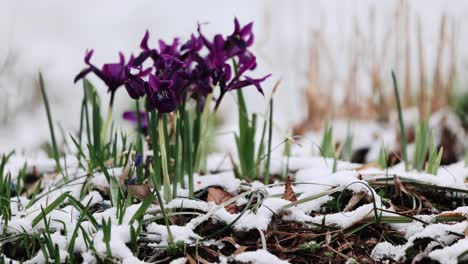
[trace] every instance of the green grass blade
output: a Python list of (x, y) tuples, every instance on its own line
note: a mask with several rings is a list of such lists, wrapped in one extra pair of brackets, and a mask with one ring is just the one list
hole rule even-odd
[(52, 116), (51, 115), (50, 107), (48, 99), (42, 74), (43, 73), (39, 72), (39, 80), (41, 92), (47, 116), (48, 122), (51, 138), (53, 154), (54, 154), (54, 159), (56, 162), (56, 169), (61, 172), (61, 167), (59, 159), (60, 159), (60, 155), (56, 141)]
[(272, 97), (270, 100), (269, 125), (268, 128), (268, 134), (267, 159), (265, 167), (265, 179), (264, 183), (269, 185), (270, 175), (270, 164), (271, 160), (272, 144), (272, 140), (273, 132), (272, 134), (273, 126), (273, 109), (274, 105), (273, 102), (274, 102)]
[(151, 205), (154, 198), (153, 195), (148, 195), (150, 196), (146, 197), (139, 208), (132, 217), (130, 221), (130, 225), (131, 224), (135, 221), (143, 217), (147, 210), (150, 206)]
[(400, 128), (401, 146), (402, 156), (404, 163), (406, 172), (407, 171), (409, 170), (408, 156), (407, 153), (407, 141), (406, 134), (403, 117), (403, 113), (401, 103), (398, 87), (397, 80), (394, 72), (392, 70), (392, 75), (394, 90), (395, 95), (397, 104), (398, 115)]
[(32, 227), (35, 227), (45, 216), (51, 212), (61, 204), (68, 196), (69, 192), (64, 192), (66, 193), (61, 194), (58, 198), (46, 207), (39, 215), (35, 217), (31, 223)]

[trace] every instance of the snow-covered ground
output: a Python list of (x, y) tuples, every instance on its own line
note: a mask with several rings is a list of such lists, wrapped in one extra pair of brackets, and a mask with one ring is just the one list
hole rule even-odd
[[(386, 210), (381, 212), (381, 216), (399, 216), (393, 206), (383, 200), (369, 183), (378, 178), (389, 177), (391, 182), (395, 176), (403, 180), (412, 180), (422, 184), (451, 188), (463, 196), (468, 190), (465, 181), (468, 177), (468, 168), (461, 162), (440, 169), (437, 175), (413, 172), (405, 172), (403, 166), (399, 165), (385, 170), (375, 168), (362, 168), (360, 164), (338, 161), (336, 173), (332, 172), (333, 160), (310, 156), (272, 159), (272, 174), (281, 174), (288, 162), (295, 182), (293, 189), (301, 202), (296, 203), (280, 198), (285, 190), (284, 184), (274, 184), (268, 187), (257, 181), (248, 184), (237, 179), (229, 168), (219, 163), (215, 155), (210, 158), (211, 169), (225, 168), (224, 172), (195, 177), (195, 190), (201, 190), (214, 184), (220, 186), (227, 191), (239, 196), (236, 205), (246, 205), (248, 195), (256, 193), (260, 203), (255, 210), (248, 210), (244, 213), (233, 213), (224, 208), (225, 204), (217, 204), (200, 200), (184, 198), (188, 190), (179, 188), (179, 197), (166, 204), (167, 208), (190, 210), (194, 209), (203, 213), (193, 218), (184, 226), (174, 225), (170, 226), (174, 241), (181, 241), (190, 246), (196, 245), (201, 237), (193, 230), (208, 219), (226, 224), (233, 223), (232, 228), (236, 231), (257, 230), (262, 233), (266, 231), (274, 215), (281, 215), (282, 220), (303, 223), (313, 229), (313, 224), (324, 224), (346, 229), (366, 219), (373, 219), (376, 208)], [(427, 225), (415, 220), (408, 223), (390, 224), (391, 228), (402, 233), (408, 241), (402, 245), (393, 245), (388, 242), (379, 242), (372, 252), (372, 257), (377, 261), (384, 259), (405, 260), (406, 251), (419, 238), (429, 238), (433, 239), (427, 250), (428, 257), (444, 263), (457, 263), (457, 258), (466, 250), (467, 240), (459, 238), (458, 234), (463, 234), (468, 227), (467, 220), (456, 223), (437, 223), (436, 217), (441, 215), (456, 214), (468, 217), (468, 207), (462, 206), (450, 212), (438, 212), (432, 215), (414, 215)], [(45, 208), (66, 192), (80, 200), (80, 191), (85, 181), (85, 172), (75, 168), (74, 161), (69, 161), (68, 183), (64, 184), (60, 175), (49, 175), (42, 180), (44, 190), (38, 193), (36, 200), (31, 206), (26, 206), (30, 201), (25, 198), (12, 198), (12, 218), (7, 228), (10, 235), (20, 232), (30, 233), (45, 228), (43, 221), (34, 224), (34, 219), (41, 214), (40, 208)], [(142, 204), (134, 204), (127, 207), (121, 224), (114, 222), (117, 210), (96, 191), (90, 191), (81, 201), (86, 204), (90, 201), (90, 205), (105, 204), (109, 207), (92, 214), (99, 224), (104, 219), (113, 219), (112, 234), (110, 244), (113, 256), (127, 263), (144, 263), (136, 258), (126, 245), (130, 240), (130, 229), (137, 226), (131, 219)], [(59, 230), (74, 230), (78, 223), (82, 226), (94, 243), (96, 253), (103, 256), (107, 253), (103, 240), (103, 231), (92, 226), (89, 221), (77, 222), (79, 212), (70, 205), (62, 208), (52, 210), (49, 214), (50, 220), (58, 219), (62, 221), (51, 221), (50, 226), (54, 231), (51, 235), (55, 242), (59, 241), (60, 254), (63, 261), (67, 255), (72, 232), (62, 235)], [(322, 207), (332, 198), (331, 194), (349, 189), (353, 193), (363, 193), (368, 196), (376, 199), (349, 211), (311, 216), (310, 212), (320, 212)], [(12, 181), (16, 179), (17, 172), (26, 161), (29, 168), (36, 167), (40, 172), (54, 171), (54, 162), (49, 160), (32, 160), (16, 157), (7, 164), (6, 170), (12, 172)], [(150, 241), (150, 247), (168, 246), (168, 233), (165, 226), (152, 222), (146, 224), (145, 239)], [(283, 263), (275, 256), (263, 249), (230, 257), (240, 261), (260, 263), (268, 259), (276, 263)], [(84, 260), (94, 263), (93, 253), (86, 249), (84, 239), (80, 235), (75, 242), (74, 252), (80, 254)], [(92, 175), (91, 184), (92, 188), (109, 189), (109, 183), (102, 172)], [(147, 209), (144, 220), (160, 212), (160, 206), (152, 205)], [(40, 250), (28, 263), (43, 262), (45, 257)], [(123, 169), (117, 168), (108, 171), (112, 177), (119, 178)], [(220, 256), (220, 261), (226, 261), (227, 257)], [(437, 250), (430, 250), (437, 245)]]

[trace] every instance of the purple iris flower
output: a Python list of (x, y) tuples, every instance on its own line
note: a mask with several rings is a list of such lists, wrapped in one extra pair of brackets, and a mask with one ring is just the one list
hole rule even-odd
[[(260, 84), (270, 76), (270, 74), (258, 79), (256, 79), (243, 75), (248, 71), (253, 70), (256, 66), (256, 57), (247, 49), (253, 44), (254, 36), (252, 32), (252, 22), (245, 26), (241, 27), (237, 19), (234, 20), (235, 27), (234, 32), (225, 38), (220, 35), (216, 35), (211, 43), (202, 33), (199, 26), (198, 31), (201, 39), (209, 52), (205, 59), (210, 68), (210, 74), (213, 86), (219, 85), (220, 89), (220, 95), (216, 103), (215, 109), (217, 109), (225, 94), (229, 91), (243, 88), (252, 85), (256, 87), (259, 92), (264, 94)], [(231, 59), (237, 63), (237, 71), (233, 77), (232, 70), (230, 63)]]
[(254, 40), (254, 36), (252, 30), (253, 22), (250, 23), (243, 27), (241, 27), (239, 22), (236, 17), (234, 21), (235, 27), (234, 31), (231, 35), (227, 37), (226, 46), (227, 51), (230, 57), (242, 54), (246, 52), (247, 48), (253, 44)]
[(142, 65), (144, 61), (150, 57), (154, 59), (153, 60), (157, 58), (158, 54), (159, 54), (157, 50), (149, 48), (148, 44), (149, 38), (149, 33), (147, 30), (140, 44), (140, 48), (143, 50), (133, 61), (132, 66), (138, 66)]
[[(94, 51), (92, 49), (86, 53), (84, 61), (89, 67), (80, 72), (75, 78), (74, 81), (75, 83), (87, 75), (92, 72), (105, 83), (108, 88), (108, 92), (110, 92), (111, 96), (110, 105), (113, 105), (114, 96), (117, 89), (124, 84), (127, 79), (126, 70), (126, 65), (124, 55), (121, 53), (119, 53), (120, 61), (117, 63), (112, 63), (104, 64), (101, 69), (100, 69), (93, 65), (90, 61)], [(130, 57), (129, 63), (131, 63), (134, 57)]]
[(148, 128), (147, 117), (147, 116), (146, 112), (141, 112), (139, 113), (135, 111), (125, 111), (122, 116), (124, 120), (128, 121), (136, 125), (138, 124), (138, 113), (140, 116), (141, 126), (143, 134), (146, 134)]
[(160, 54), (171, 55), (169, 56), (174, 56), (174, 57), (179, 55), (178, 49), (179, 45), (179, 40), (178, 38), (174, 38), (173, 43), (170, 45), (166, 44), (163, 40), (159, 40), (159, 48)]
[(191, 38), (186, 43), (181, 46), (181, 52), (180, 59), (185, 62), (188, 67), (194, 60), (196, 60), (196, 57), (200, 57), (201, 56), (197, 53), (203, 48), (203, 41), (201, 37), (197, 37), (193, 34), (191, 34)]
[[(111, 97), (111, 106), (115, 92), (120, 86), (124, 85), (131, 99), (138, 99), (146, 96), (146, 103), (147, 111), (156, 110), (163, 113), (171, 112), (177, 109), (178, 105), (182, 103), (187, 94), (203, 105), (207, 96), (212, 92), (214, 87), (219, 86), (220, 94), (216, 101), (215, 109), (217, 109), (222, 99), (227, 92), (249, 86), (255, 86), (258, 91), (263, 94), (261, 83), (271, 75), (256, 79), (245, 75), (257, 67), (256, 58), (249, 50), (254, 40), (253, 27), (252, 23), (242, 26), (236, 18), (234, 24), (234, 31), (228, 36), (217, 34), (210, 41), (202, 34), (200, 25), (198, 25), (198, 35), (193, 35), (181, 46), (177, 37), (170, 43), (159, 40), (157, 49), (149, 46), (149, 31), (146, 32), (140, 44), (141, 52), (135, 59), (132, 55), (127, 63), (121, 53), (119, 63), (112, 63), (106, 64), (100, 69), (91, 64), (90, 60), (93, 54), (92, 50), (86, 53), (85, 63), (89, 66), (75, 77), (75, 82), (83, 78), (91, 72), (95, 73), (108, 87)], [(152, 67), (143, 71), (143, 65), (149, 59), (152, 63)], [(131, 114), (126, 113), (123, 118), (136, 120)], [(146, 118), (142, 118), (142, 122), (146, 122)]]
[[(139, 99), (140, 97), (144, 97), (145, 93), (145, 81), (141, 78), (148, 75), (152, 70), (152, 68), (149, 68), (145, 70), (141, 70), (141, 66), (137, 67), (126, 66), (126, 73), (127, 79), (124, 83), (126, 89), (129, 95), (132, 99)], [(136, 74), (131, 74), (131, 69), (137, 69), (140, 71)]]
[(155, 109), (162, 113), (168, 113), (174, 111), (177, 107), (177, 99), (175, 94), (173, 84), (175, 83), (171, 80), (159, 80), (155, 75), (149, 74), (149, 80), (146, 86), (147, 102), (147, 110), (151, 111)]
[(163, 54), (175, 57), (179, 57), (178, 47), (179, 49), (179, 39), (176, 37), (170, 45), (163, 41), (164, 40), (159, 40), (159, 51), (156, 49), (150, 48), (148, 44), (150, 35), (147, 30), (140, 44), (140, 48), (143, 50), (133, 61), (133, 66), (139, 66), (143, 64), (150, 57), (154, 62), (158, 61)]
[(210, 93), (212, 92), (211, 71), (208, 65), (204, 59), (197, 55), (198, 56), (194, 56), (194, 63), (196, 64), (193, 68), (189, 76), (189, 81), (190, 87), (193, 93), (202, 97), (206, 97)]

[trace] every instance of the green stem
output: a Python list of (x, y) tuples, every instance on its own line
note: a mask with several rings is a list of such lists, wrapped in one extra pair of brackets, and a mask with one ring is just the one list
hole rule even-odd
[(394, 90), (396, 98), (398, 113), (400, 128), (402, 155), (403, 161), (404, 159), (405, 170), (408, 171), (409, 167), (407, 155), (407, 141), (402, 111), (401, 102), (399, 94), (397, 82), (396, 77), (394, 72), (392, 70), (392, 77), (394, 86)]
[(159, 142), (161, 154), (161, 159), (163, 175), (163, 181), (164, 197), (167, 203), (171, 200), (170, 180), (169, 176), (167, 158), (166, 145), (164, 131), (164, 124), (163, 119), (161, 114), (158, 119), (158, 124)]
[(176, 122), (175, 143), (175, 148), (174, 146), (175, 154), (174, 153), (175, 161), (175, 165), (173, 181), (173, 190), (172, 192), (173, 198), (177, 198), (177, 189), (179, 180), (181, 176), (180, 175), (180, 171), (182, 159), (182, 145), (180, 142), (180, 137), (181, 131), (180, 133), (181, 127), (180, 129), (181, 123), (181, 118), (179, 115)]
[(107, 131), (109, 128), (112, 116), (113, 109), (112, 105), (109, 105), (107, 116), (103, 128), (102, 126), (101, 137), (101, 142), (107, 142)]
[[(161, 210), (162, 216), (164, 220), (168, 233), (169, 245), (173, 245), (174, 241), (169, 222), (166, 212), (164, 204), (159, 189), (158, 178), (159, 168), (157, 160), (158, 159), (157, 154), (156, 143), (156, 134), (154, 130), (156, 125), (156, 113), (154, 110), (151, 114), (150, 123), (148, 127), (152, 130), (150, 134), (151, 135), (151, 139), (153, 143), (153, 155), (154, 153), (153, 162), (154, 163), (153, 176), (154, 192), (159, 203)], [(157, 118), (160, 120), (162, 118)], [(150, 114), (148, 111), (148, 115)]]
[(265, 184), (269, 184), (270, 172), (270, 167), (271, 153), (272, 141), (273, 115), (273, 98), (271, 98), (270, 103), (269, 123), (269, 127), (268, 134), (269, 138), (268, 139), (268, 153), (267, 160), (265, 168), (265, 175), (264, 180), (265, 178)]
[[(139, 102), (140, 101), (136, 100), (137, 124), (138, 124), (137, 130), (138, 128), (137, 135), (137, 147), (136, 145), (137, 154), (143, 155), (143, 149), (142, 130), (142, 122), (140, 114), (140, 109)], [(137, 166), (137, 180), (138, 184), (141, 184), (143, 181), (143, 166)]]
[(204, 107), (201, 115), (199, 129), (200, 129), (199, 140), (199, 145), (195, 154), (194, 171), (199, 172), (205, 172), (206, 170), (208, 150), (209, 148), (209, 133), (211, 117), (210, 114), (211, 103), (213, 95), (211, 92), (206, 98)]
[(184, 152), (185, 156), (184, 160), (186, 167), (186, 171), (188, 175), (188, 177), (189, 197), (193, 197), (194, 191), (193, 172), (192, 153), (192, 146), (193, 142), (191, 138), (191, 130), (190, 119), (188, 111), (185, 111), (184, 114)]

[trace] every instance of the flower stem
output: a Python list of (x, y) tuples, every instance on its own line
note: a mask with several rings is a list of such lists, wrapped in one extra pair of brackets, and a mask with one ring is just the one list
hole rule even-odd
[(159, 142), (161, 154), (162, 167), (163, 175), (163, 181), (164, 197), (166, 202), (170, 201), (171, 199), (170, 180), (168, 170), (167, 156), (165, 139), (164, 130), (163, 120), (162, 115), (160, 115), (158, 120), (158, 124)]
[(105, 144), (106, 141), (107, 143), (107, 130), (109, 129), (110, 123), (112, 116), (113, 109), (112, 105), (109, 105), (107, 116), (103, 128), (102, 126), (101, 137), (101, 141)]
[[(169, 242), (169, 245), (173, 245), (174, 241), (169, 222), (166, 212), (164, 204), (164, 200), (163, 202), (159, 189), (158, 179), (157, 175), (159, 172), (159, 166), (156, 160), (157, 158), (157, 154), (156, 156), (157, 151), (155, 141), (156, 143), (156, 134), (155, 130), (156, 122), (156, 114), (153, 110), (153, 112), (151, 112), (151, 119), (150, 117), (151, 122), (149, 123), (151, 128), (151, 133), (150, 133), (153, 144), (153, 155), (154, 153), (153, 159), (154, 167), (152, 181), (153, 179), (154, 188), (154, 192), (161, 208), (161, 212), (167, 229)], [(148, 117), (150, 113), (148, 111)], [(161, 120), (161, 118), (158, 119)]]

